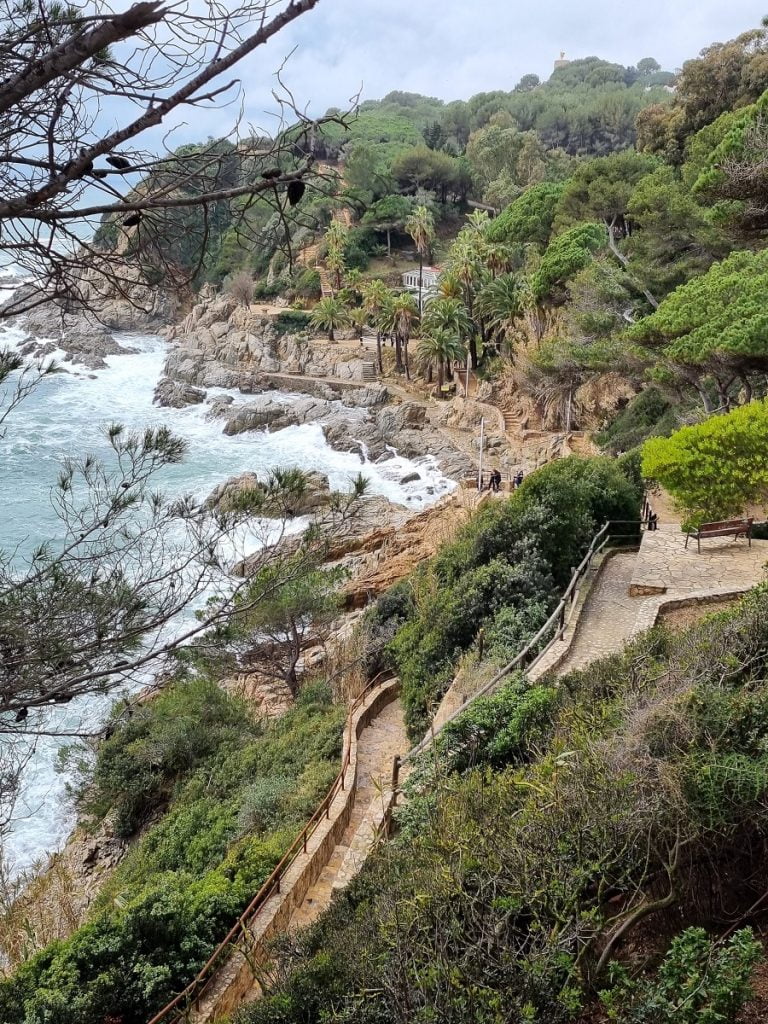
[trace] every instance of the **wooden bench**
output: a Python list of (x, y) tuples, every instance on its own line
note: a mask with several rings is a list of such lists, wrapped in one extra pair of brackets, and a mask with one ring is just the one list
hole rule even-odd
[(753, 518), (739, 519), (701, 524), (696, 531), (689, 531), (686, 535), (686, 550), (690, 537), (697, 538), (698, 552), (700, 553), (700, 543), (702, 539), (725, 536), (732, 536), (736, 539), (742, 536), (746, 536), (751, 548), (751, 530), (753, 523)]

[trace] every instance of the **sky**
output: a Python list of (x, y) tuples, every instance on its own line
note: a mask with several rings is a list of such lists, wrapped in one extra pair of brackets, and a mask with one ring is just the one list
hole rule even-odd
[[(710, 43), (725, 40), (758, 25), (768, 6), (744, 0), (537, 0), (324, 0), (249, 58), (239, 71), (244, 83), (247, 120), (266, 129), (275, 122), (266, 114), (276, 108), (271, 96), (276, 68), (295, 46), (283, 76), (301, 104), (310, 103), (309, 113), (317, 116), (330, 106), (344, 107), (362, 89), (362, 99), (377, 99), (394, 89), (419, 92), (445, 99), (465, 99), (482, 90), (511, 89), (523, 74), (533, 72), (546, 79), (561, 49), (569, 59), (594, 55), (629, 65), (648, 55), (657, 58), (665, 70), (674, 70)], [(225, 117), (197, 109), (194, 124), (182, 129), (198, 138), (205, 127), (214, 135), (221, 133)]]

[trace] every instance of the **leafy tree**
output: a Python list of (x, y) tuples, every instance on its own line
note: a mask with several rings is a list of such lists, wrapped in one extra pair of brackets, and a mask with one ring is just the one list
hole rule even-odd
[(707, 521), (715, 521), (743, 513), (748, 505), (768, 503), (768, 462), (765, 457), (768, 443), (768, 401), (754, 401), (725, 415), (714, 416), (695, 426), (684, 427), (667, 438), (652, 438), (643, 445), (642, 469), (644, 477), (659, 481), (670, 493), (686, 514), (688, 523), (694, 525)]
[(335, 342), (335, 331), (348, 323), (348, 310), (342, 299), (337, 296), (326, 296), (320, 300), (312, 311), (310, 319), (313, 326), (328, 332), (328, 341)]
[(661, 70), (661, 65), (653, 57), (645, 57), (638, 61), (637, 66), (638, 72), (642, 75), (650, 75)]
[(605, 243), (605, 233), (602, 226), (593, 223), (579, 225), (554, 238), (544, 252), (538, 270), (533, 274), (532, 287), (534, 296), (540, 300), (557, 298), (569, 279), (590, 262), (593, 256)]
[(764, 27), (748, 31), (725, 43), (716, 43), (704, 49), (698, 58), (685, 62), (677, 82), (674, 102), (665, 108), (651, 107), (638, 115), (638, 145), (645, 151), (663, 155), (666, 160), (676, 164), (683, 163), (687, 139), (700, 129), (713, 122), (722, 114), (756, 101), (768, 86), (768, 33)]
[(387, 243), (387, 255), (391, 258), (391, 232), (402, 230), (412, 210), (412, 204), (410, 200), (403, 196), (393, 194), (383, 197), (373, 204), (362, 218), (362, 224), (372, 226), (378, 231), (386, 231)]
[(490, 242), (500, 242), (513, 246), (521, 246), (527, 243), (534, 243), (543, 247), (549, 239), (556, 211), (565, 188), (564, 183), (543, 182), (531, 186), (509, 205), (488, 227), (487, 237)]
[[(768, 213), (765, 202), (766, 166), (768, 159), (768, 90), (756, 103), (736, 112), (724, 115), (694, 138), (691, 145), (692, 152), (686, 168), (689, 179), (699, 170), (692, 184), (694, 193), (718, 204), (717, 212), (727, 212), (742, 231), (751, 236), (765, 231), (768, 226)], [(713, 148), (705, 155), (699, 152), (709, 144)]]
[(634, 186), (645, 176), (656, 168), (657, 162), (653, 157), (628, 150), (613, 155), (586, 161), (577, 167), (563, 192), (556, 218), (556, 227), (567, 227), (587, 221), (601, 221), (622, 238), (629, 234), (630, 226), (627, 222), (627, 209)]
[(435, 192), (439, 197), (441, 202), (445, 203), (449, 194), (457, 183), (458, 167), (457, 160), (449, 154), (431, 149), (426, 144), (400, 153), (392, 163), (392, 174), (403, 191), (413, 194), (420, 188)]
[(541, 84), (539, 76), (535, 74), (530, 73), (521, 77), (514, 89), (515, 92), (526, 93), (534, 89)]
[(360, 140), (350, 144), (345, 151), (344, 158), (344, 178), (352, 186), (367, 194), (372, 201), (389, 191), (392, 183), (391, 177), (383, 161), (379, 148), (372, 142)]
[[(346, 574), (342, 568), (329, 569), (310, 568), (302, 558), (293, 571), (279, 573), (269, 566), (254, 575), (239, 596), (236, 609), (226, 628), (219, 636), (219, 642), (225, 643), (228, 652), (235, 653), (241, 666), (255, 670), (261, 675), (281, 679), (295, 697), (299, 683), (298, 667), (302, 657), (310, 647), (317, 646), (327, 639), (328, 627), (340, 608), (339, 586)], [(251, 599), (254, 594), (263, 596), (256, 603)]]
[(683, 183), (673, 167), (664, 166), (641, 178), (631, 193), (626, 209), (629, 221), (638, 227), (625, 246), (631, 272), (641, 281), (645, 282), (655, 295), (664, 295), (693, 277), (706, 271), (715, 260), (726, 255), (730, 248), (730, 239), (710, 209), (702, 205)]
[(707, 376), (715, 382), (721, 406), (728, 408), (732, 400), (728, 391), (735, 381), (740, 381), (749, 400), (752, 390), (750, 375), (768, 369), (768, 318), (764, 298), (768, 284), (768, 251), (754, 253), (745, 251), (734, 253), (722, 262), (714, 264), (707, 273), (681, 286), (663, 301), (656, 312), (628, 329), (629, 338), (663, 360), (698, 391), (708, 410), (713, 409), (704, 385)]

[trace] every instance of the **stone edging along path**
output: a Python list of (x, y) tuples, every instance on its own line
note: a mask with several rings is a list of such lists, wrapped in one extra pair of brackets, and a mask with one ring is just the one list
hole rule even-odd
[[(399, 693), (399, 681), (395, 679), (384, 683), (375, 689), (356, 711), (351, 722), (351, 728), (346, 730), (342, 762), (346, 759), (348, 744), (350, 759), (344, 774), (344, 787), (339, 790), (328, 808), (328, 814), (308, 839), (306, 853), (300, 853), (283, 877), (279, 891), (270, 896), (250, 923), (231, 955), (214, 976), (210, 985), (193, 1008), (185, 1013), (182, 1009), (163, 1018), (166, 1023), (182, 1020), (203, 1024), (229, 1015), (248, 998), (254, 998), (259, 994), (258, 977), (259, 968), (268, 968), (270, 958), (267, 946), (275, 937), (288, 931), (291, 918), (303, 902), (310, 888), (318, 879), (347, 828), (355, 801), (358, 769), (358, 747), (361, 736), (383, 708), (396, 699)], [(392, 799), (391, 792), (382, 794), (382, 819)]]

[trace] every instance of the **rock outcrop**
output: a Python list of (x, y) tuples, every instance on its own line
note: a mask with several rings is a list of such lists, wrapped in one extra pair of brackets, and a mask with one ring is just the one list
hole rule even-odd
[(155, 388), (153, 402), (162, 407), (183, 408), (188, 405), (202, 403), (206, 397), (205, 391), (183, 383), (174, 381), (167, 377), (162, 377)]

